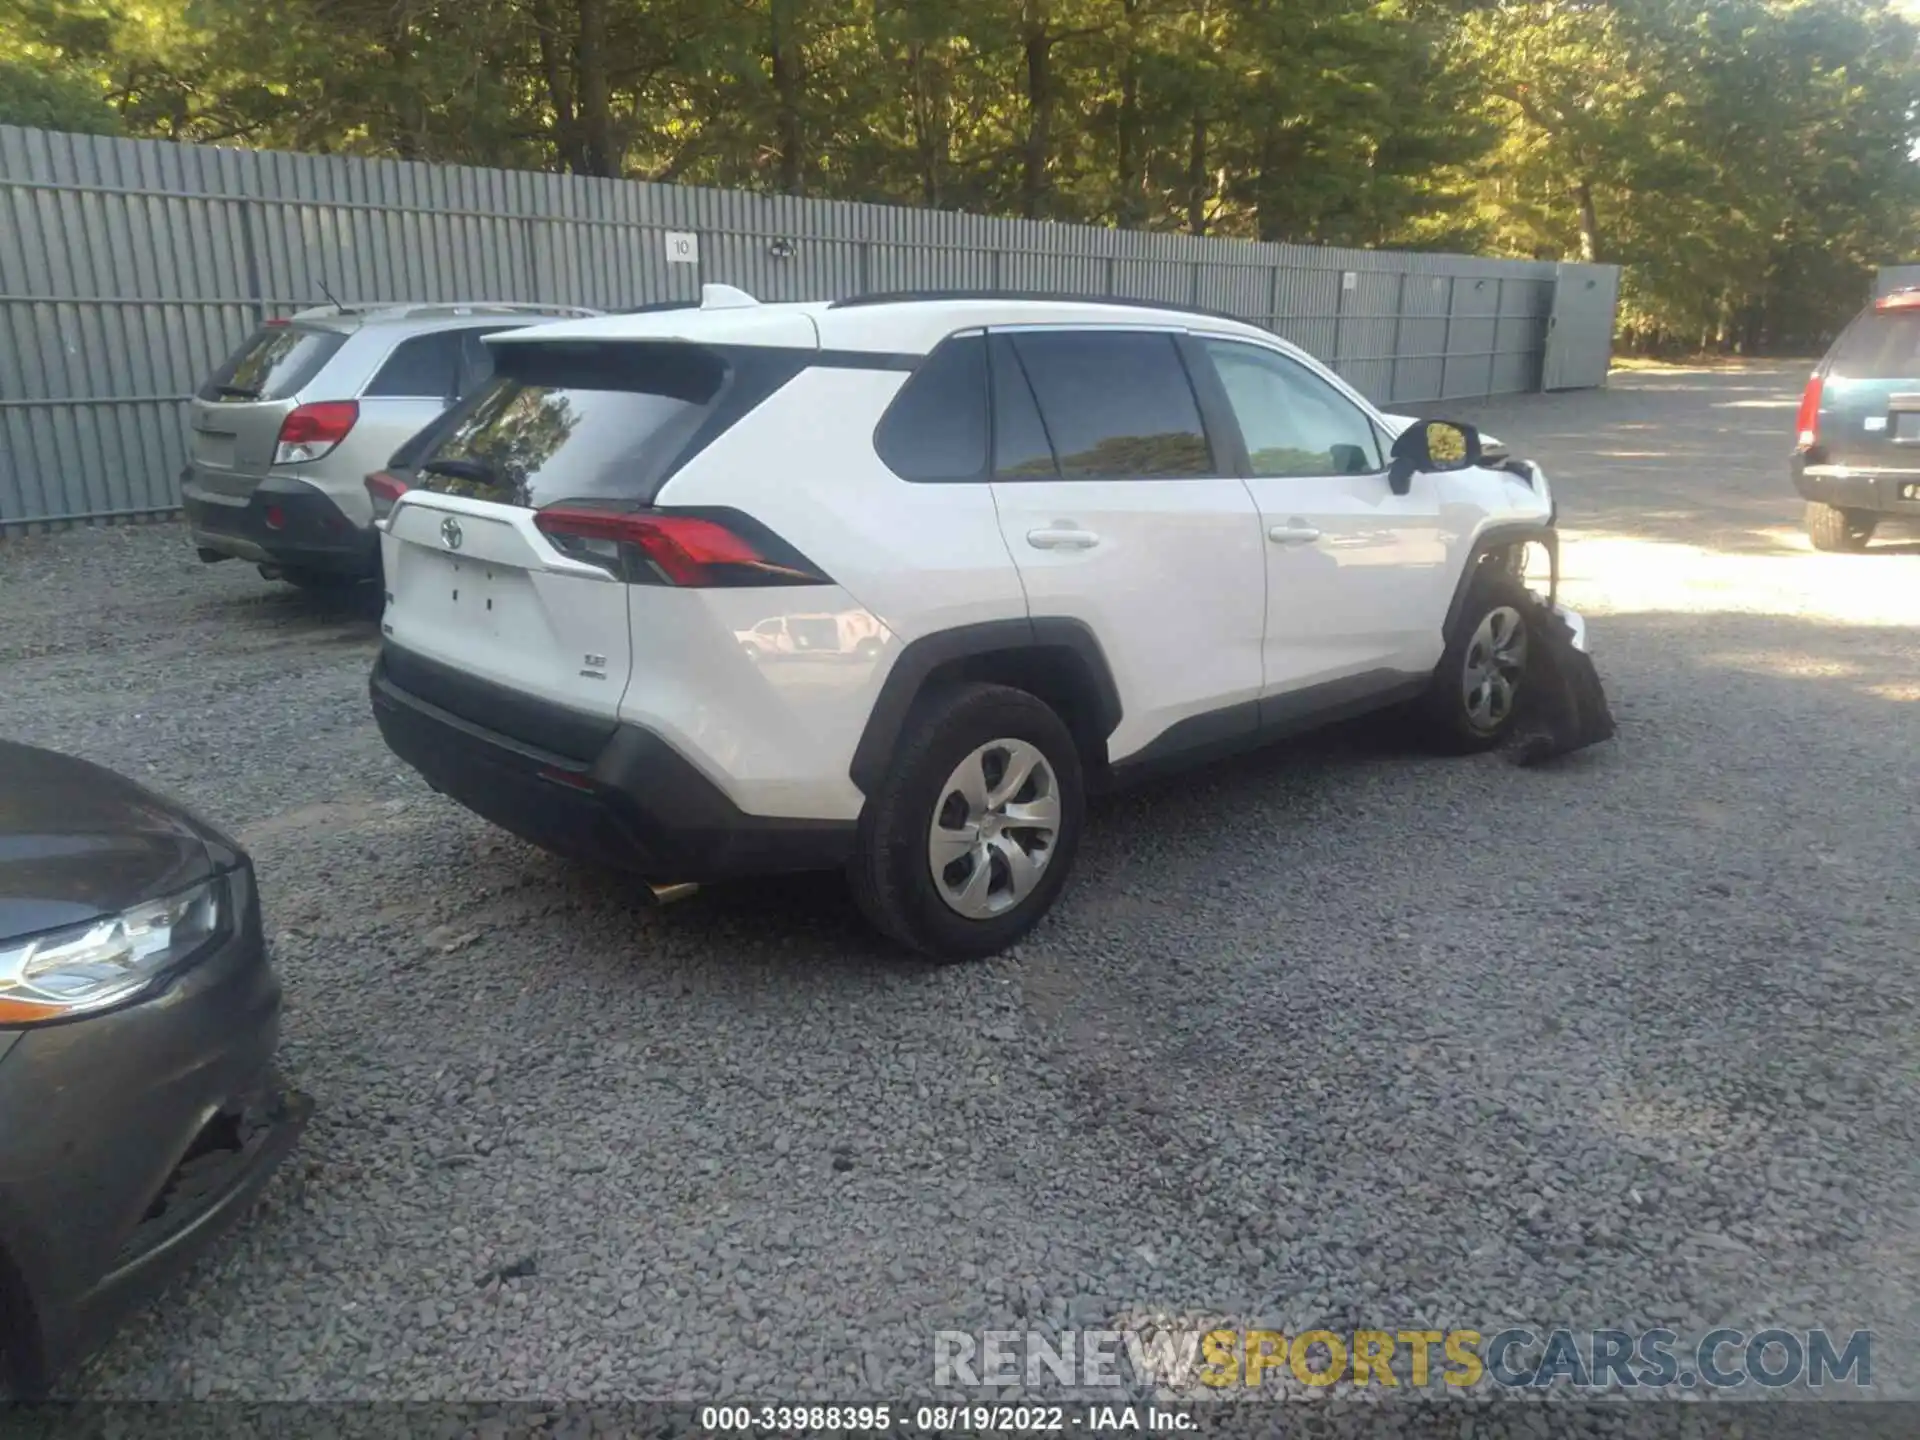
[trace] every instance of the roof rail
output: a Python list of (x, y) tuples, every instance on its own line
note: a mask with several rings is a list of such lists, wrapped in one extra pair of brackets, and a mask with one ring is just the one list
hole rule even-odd
[(980, 289), (931, 290), (881, 292), (832, 301), (828, 308), (836, 309), (935, 301), (1002, 301), (1088, 304), (1196, 315), (1250, 325), (1257, 323), (1231, 313), (1180, 302), (1152, 300), (1134, 297), (1058, 292)]
[(624, 308), (610, 313), (621, 315), (649, 314), (701, 308), (702, 301), (696, 300), (663, 300)]
[(331, 304), (304, 308), (294, 313), (292, 319), (319, 319), (333, 317), (346, 317), (391, 319), (494, 314), (545, 315), (560, 317), (589, 317), (603, 313), (587, 307), (529, 302), (466, 301), (418, 302), (394, 301), (376, 301), (350, 304)]

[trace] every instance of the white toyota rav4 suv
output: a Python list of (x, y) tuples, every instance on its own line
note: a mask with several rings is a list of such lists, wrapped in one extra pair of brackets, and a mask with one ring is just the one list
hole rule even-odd
[(1506, 738), (1525, 679), (1530, 607), (1515, 558), (1539, 542), (1557, 566), (1553, 503), (1538, 467), (1485, 454), (1473, 429), (1387, 417), (1310, 357), (1253, 325), (1168, 306), (1063, 298), (917, 294), (777, 305), (712, 285), (698, 306), (550, 324), (492, 335), (496, 378), (449, 417), (411, 481), (373, 475), (388, 594), (370, 695), (385, 741), (439, 790), (504, 828), (559, 853), (628, 870), (662, 893), (722, 877), (843, 867), (866, 915), (897, 941), (943, 959), (987, 955), (1017, 940), (1053, 905), (1074, 860), (1089, 791), (1367, 711), (1404, 703), (1448, 749), (1484, 750)]

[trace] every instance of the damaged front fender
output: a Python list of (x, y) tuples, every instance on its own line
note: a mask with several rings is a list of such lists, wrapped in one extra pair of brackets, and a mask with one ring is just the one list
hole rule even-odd
[(1586, 623), (1578, 613), (1530, 593), (1527, 619), (1529, 648), (1521, 714), (1510, 759), (1526, 767), (1612, 739), (1617, 730), (1602, 683), (1587, 649)]

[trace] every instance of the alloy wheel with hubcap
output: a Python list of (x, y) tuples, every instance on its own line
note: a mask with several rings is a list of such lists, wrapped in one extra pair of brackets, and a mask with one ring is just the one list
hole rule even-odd
[(919, 953), (941, 961), (976, 959), (1003, 951), (1031, 930), (1052, 907), (1071, 871), (1085, 814), (1085, 784), (1075, 737), (1053, 707), (1031, 693), (1014, 687), (977, 681), (943, 684), (924, 693), (907, 717), (887, 771), (868, 797), (848, 871), (854, 900), (877, 929)]
[(1062, 813), (1058, 781), (1053, 768), (1037, 746), (1021, 739), (997, 738), (977, 747), (952, 770), (939, 794), (928, 831), (927, 857), (936, 892), (952, 911), (973, 921), (1001, 915), (1022, 903), (1035, 889), (1055, 851)]
[(1512, 716), (1527, 658), (1527, 628), (1523, 617), (1514, 606), (1498, 605), (1486, 611), (1467, 646), (1461, 678), (1461, 691), (1468, 723), (1477, 731), (1487, 735), (1498, 731)]

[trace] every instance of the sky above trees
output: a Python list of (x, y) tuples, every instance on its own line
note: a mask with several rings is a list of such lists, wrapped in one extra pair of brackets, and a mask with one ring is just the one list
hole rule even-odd
[(0, 0), (0, 121), (200, 142), (544, 169), (1295, 242), (1454, 249), (1624, 264), (1622, 323), (1629, 339), (1687, 348), (1808, 349), (1859, 304), (1871, 264), (1920, 255), (1915, 6), (1886, 0), (1563, 0), (1488, 4), (1457, 0)]

